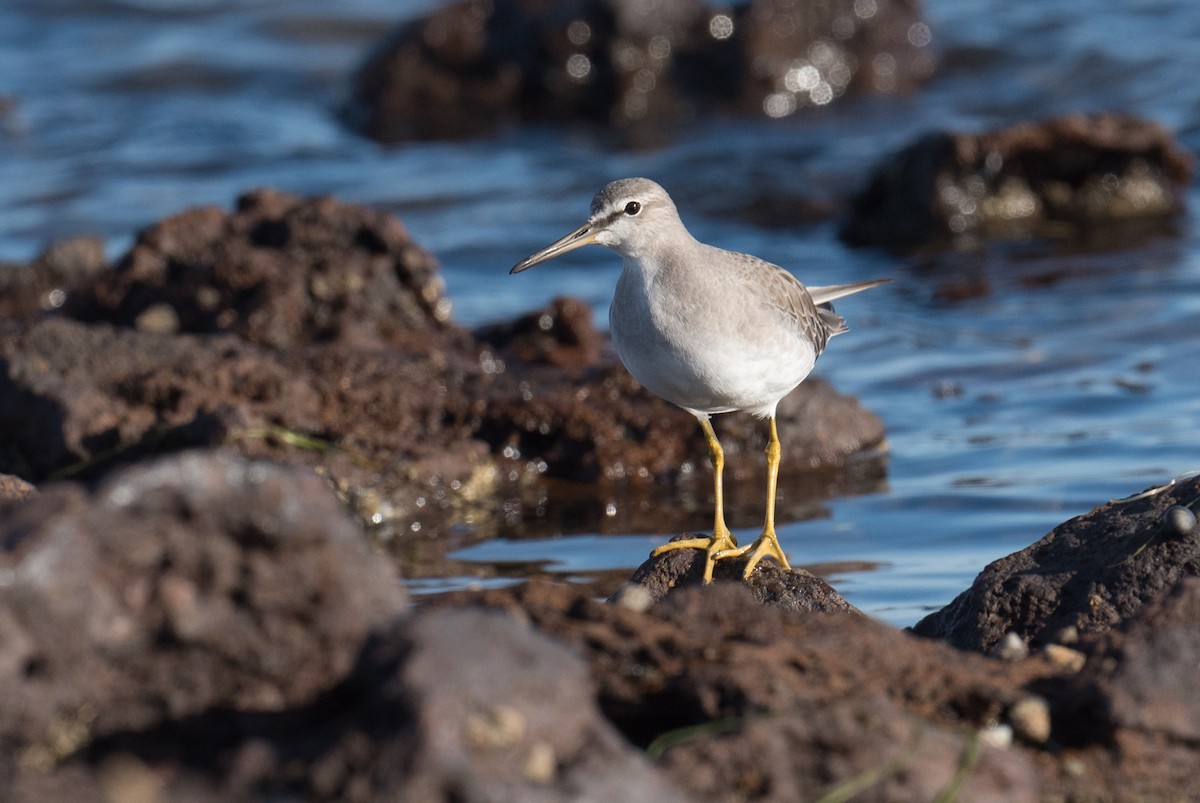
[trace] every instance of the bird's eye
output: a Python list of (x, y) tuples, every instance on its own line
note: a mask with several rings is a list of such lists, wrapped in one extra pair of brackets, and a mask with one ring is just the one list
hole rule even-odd
[(636, 201), (629, 201), (624, 208), (625, 215), (636, 216), (641, 210), (641, 204)]

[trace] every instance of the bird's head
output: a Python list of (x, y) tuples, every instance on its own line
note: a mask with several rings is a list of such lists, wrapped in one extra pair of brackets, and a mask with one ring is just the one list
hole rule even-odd
[(592, 200), (590, 215), (586, 223), (574, 231), (514, 265), (509, 273), (517, 273), (568, 252), (590, 244), (603, 245), (624, 256), (636, 256), (654, 247), (660, 238), (682, 228), (675, 205), (664, 189), (653, 181), (643, 178), (628, 178), (612, 182), (603, 188)]

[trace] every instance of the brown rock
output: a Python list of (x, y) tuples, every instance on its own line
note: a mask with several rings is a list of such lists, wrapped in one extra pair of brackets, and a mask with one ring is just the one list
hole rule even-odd
[(0, 321), (0, 443), (9, 463), (5, 468), (41, 480), (61, 471), (90, 476), (116, 462), (125, 462), (158, 452), (223, 442), (229, 434), (276, 423), (307, 433), (319, 429), (319, 400), (302, 372), (235, 338), (163, 337), (103, 326), (88, 326), (61, 318), (50, 318), (25, 326)]
[[(301, 351), (266, 350), (229, 336), (157, 335), (53, 318), (30, 324), (0, 323), (0, 469), (41, 481), (61, 471), (88, 478), (143, 456), (195, 446), (230, 444), (246, 454), (322, 468), (353, 498), (366, 519), (385, 518), (403, 529), (418, 521), (428, 534), (464, 517), (487, 519), (506, 502), (502, 483), (537, 484), (543, 475), (608, 485), (558, 489), (559, 514), (580, 521), (568, 498), (600, 498), (589, 506), (597, 520), (603, 516), (605, 496), (616, 483), (650, 484), (678, 477), (685, 464), (707, 465), (706, 450), (692, 417), (641, 390), (622, 368), (586, 369), (584, 375), (514, 362), (501, 373), (487, 373), (471, 353), (429, 350), (411, 353), (332, 346)], [(781, 429), (786, 449), (780, 515), (784, 520), (798, 503), (800, 516), (845, 471), (860, 472), (857, 458), (883, 441), (882, 423), (861, 406), (814, 380), (781, 404)], [(761, 472), (762, 429), (735, 420), (718, 424), (729, 453), (731, 484), (744, 465)], [(690, 483), (708, 489), (708, 471), (687, 474)], [(761, 515), (759, 493), (752, 494), (754, 517)], [(661, 491), (652, 510), (663, 510)], [(814, 483), (814, 467), (826, 478)], [(796, 409), (810, 414), (795, 421)]]
[[(1189, 578), (1172, 594), (1147, 609), (1129, 629), (1104, 635), (1082, 675), (1056, 666), (1040, 654), (1013, 662), (999, 661), (916, 639), (860, 616), (799, 614), (760, 604), (743, 585), (731, 583), (681, 589), (651, 608), (597, 604), (583, 589), (534, 582), (513, 590), (455, 595), (439, 604), (470, 603), (520, 611), (542, 630), (574, 644), (589, 657), (602, 709), (633, 742), (647, 746), (679, 784), (699, 799), (796, 800), (857, 791), (859, 800), (928, 800), (957, 787), (962, 799), (1002, 800), (1079, 799), (1189, 799), (1197, 794), (1197, 742), (1189, 733), (1190, 703), (1196, 697), (1191, 648), (1180, 649), (1197, 625), (1196, 583)], [(1016, 712), (1025, 740), (991, 748), (982, 735)], [(1135, 660), (1128, 650), (1140, 648), (1131, 638), (1175, 630)]]
[(662, 763), (667, 772), (682, 782), (686, 777), (689, 791), (706, 799), (786, 801), (838, 799), (856, 789), (853, 800), (886, 803), (932, 801), (957, 791), (962, 801), (1039, 801), (1038, 781), (1030, 758), (1018, 752), (981, 745), (977, 737), (924, 722), (882, 695), (866, 695), (823, 705), (806, 705), (769, 717), (747, 717), (732, 734), (715, 732), (668, 749)]
[(281, 793), (313, 801), (679, 800), (685, 799), (599, 714), (585, 664), (578, 656), (510, 616), (479, 611), (435, 612), (411, 618), (400, 586), (369, 550), (360, 530), (315, 475), (218, 454), (193, 454), (119, 472), (90, 494), (73, 485), (51, 485), (41, 497), (0, 518), (0, 568), (8, 578), (0, 590), (0, 797), (5, 800), (262, 799)]
[(1196, 533), (1180, 536), (1164, 526), (1164, 513), (1174, 504), (1186, 504), (1200, 496), (1200, 478), (1191, 478), (1157, 493), (1126, 501), (1111, 502), (1063, 524), (1026, 549), (990, 564), (967, 590), (941, 610), (926, 617), (912, 629), (918, 634), (945, 640), (963, 649), (988, 650), (1010, 630), (1032, 642), (1049, 642), (1063, 627), (1075, 627), (1080, 635), (1103, 632), (1130, 620), (1150, 601), (1175, 585), (1183, 577), (1200, 575), (1200, 539)]
[(50, 245), (29, 264), (0, 264), (0, 317), (27, 319), (44, 312), (57, 309), (65, 303), (71, 290), (104, 270), (106, 266), (104, 241), (101, 237), (84, 236), (57, 241)]
[(780, 117), (808, 105), (823, 105), (849, 92), (885, 93), (908, 90), (926, 80), (933, 71), (929, 30), (910, 0), (881, 0), (868, 6), (845, 0), (828, 3), (759, 0), (730, 9), (712, 8), (698, 0), (666, 0), (649, 5), (638, 0), (579, 0), (549, 4), (535, 0), (460, 0), (403, 27), (360, 69), (355, 85), (355, 120), (371, 137), (384, 141), (481, 135), (520, 120), (584, 120), (636, 131), (685, 121), (702, 112), (737, 110)]
[(1025, 123), (983, 134), (937, 132), (925, 136), (883, 162), (866, 187), (852, 202), (851, 212), (842, 229), (842, 237), (851, 244), (907, 248), (969, 236), (1039, 234), (1061, 236), (1064, 225), (1071, 229), (1130, 220), (1163, 220), (1183, 211), (1183, 191), (1192, 176), (1192, 158), (1160, 124), (1124, 115), (1109, 113), (1061, 118), (1040, 123)]
[[(773, 560), (762, 560), (748, 579), (742, 580), (747, 558), (719, 560), (714, 566), (713, 581), (744, 584), (760, 602), (800, 613), (861, 613), (837, 593), (828, 583), (803, 569), (785, 569)], [(631, 586), (644, 589), (652, 603), (679, 589), (702, 585), (706, 559), (704, 553), (697, 549), (678, 549), (648, 559), (635, 570), (628, 583), (618, 594), (627, 595)], [(670, 540), (707, 536), (707, 533), (684, 533)]]
[(454, 332), (435, 259), (413, 242), (400, 222), (385, 213), (324, 198), (306, 199), (269, 190), (258, 190), (240, 197), (236, 212), (229, 214), (215, 208), (193, 209), (165, 219), (141, 233), (132, 249), (108, 272), (73, 297), (63, 311), (82, 321), (106, 321), (119, 326), (148, 328), (151, 313), (156, 321), (171, 318), (168, 330), (202, 334), (230, 332), (257, 344), (278, 348), (339, 340), (362, 346), (439, 342)]
[(409, 766), (389, 793), (403, 800), (548, 801), (568, 799), (642, 801), (682, 801), (687, 799), (614, 731), (597, 710), (586, 665), (575, 652), (507, 616), (479, 611), (436, 611), (418, 618), (413, 626), (414, 649), (400, 676), (416, 727)]
[[(605, 339), (594, 326), (590, 307), (582, 300), (564, 297), (554, 299), (546, 308), (527, 313), (512, 321), (482, 327), (474, 332), (476, 338), (499, 352), (502, 358), (515, 359), (528, 364), (548, 364), (563, 368), (581, 368), (598, 366), (605, 355), (607, 346)], [(608, 363), (616, 358), (609, 352)]]
[[(200, 800), (256, 799), (283, 794), (314, 801), (427, 800), (793, 800), (847, 795), (866, 800), (925, 800), (954, 795), (970, 800), (1189, 799), (1196, 795), (1195, 671), (1200, 583), (1188, 577), (1120, 630), (1081, 639), (1090, 659), (1082, 675), (1064, 671), (1038, 655), (1011, 663), (962, 652), (855, 615), (801, 613), (761, 604), (740, 582), (679, 589), (651, 608), (598, 603), (586, 588), (544, 583), (433, 600), (407, 615), (386, 572), (374, 571), (356, 528), (329, 518), (315, 478), (222, 456), (193, 456), (120, 473), (89, 495), (74, 486), (55, 486), (0, 518), (6, 581), (0, 596), (0, 796), (7, 800), (156, 798)], [(994, 747), (978, 734), (1005, 717), (1019, 722), (1026, 742)]]
[(1186, 577), (1130, 624), (1124, 632), (1110, 639), (1105, 652), (1110, 660), (1098, 659), (1093, 662), (1092, 678), (1107, 701), (1108, 715), (1114, 725), (1194, 744), (1200, 742), (1200, 674), (1196, 671), (1200, 663), (1200, 577)]
[(118, 473), (89, 495), (74, 485), (55, 485), (0, 518), (1, 563), (12, 579), (0, 588), (0, 640), (5, 646), (0, 666), (0, 741), (26, 765), (47, 769), (96, 739), (222, 709), (269, 712), (307, 704), (334, 686), (353, 666), (370, 633), (404, 613), (405, 596), (387, 569), (369, 552), (361, 531), (321, 480), (310, 473), (245, 461), (227, 454), (189, 454)]
[(1034, 662), (1007, 664), (920, 640), (858, 615), (799, 613), (761, 604), (741, 583), (724, 583), (679, 589), (644, 614), (624, 606), (599, 604), (569, 586), (532, 583), (514, 590), (455, 596), (440, 603), (473, 602), (502, 608), (517, 607), (542, 630), (575, 645), (588, 655), (602, 708), (631, 741), (664, 752), (660, 763), (694, 799), (814, 800), (873, 771), (882, 772), (864, 799), (931, 799), (950, 785), (969, 754), (975, 756), (968, 782), (974, 799), (1036, 799), (1037, 779), (1028, 756), (972, 744), (963, 727), (981, 728), (1022, 697), (1020, 686), (1050, 673), (1047, 665)]
[[(708, 448), (692, 415), (644, 391), (621, 366), (592, 371), (578, 379), (542, 371), (510, 372), (495, 384), (517, 380), (526, 392), (509, 395), (493, 387), (491, 403), (481, 412), (484, 436), (499, 450), (508, 448), (525, 457), (538, 455), (546, 462), (548, 475), (584, 482), (673, 479), (685, 466), (708, 465)], [(868, 453), (882, 449), (885, 433), (882, 422), (852, 398), (838, 394), (820, 379), (810, 378), (779, 403), (777, 418), (784, 459), (781, 481), (784, 485), (801, 474), (845, 468)], [(729, 473), (739, 472), (748, 458), (758, 464), (767, 435), (763, 423), (747, 415), (721, 416), (715, 425), (726, 452)]]

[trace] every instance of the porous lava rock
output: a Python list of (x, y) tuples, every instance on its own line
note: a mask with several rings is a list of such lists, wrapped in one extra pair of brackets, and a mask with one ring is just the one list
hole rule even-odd
[(1193, 158), (1161, 124), (1120, 113), (1099, 113), (1023, 123), (984, 133), (933, 131), (881, 161), (866, 185), (852, 200), (850, 211), (840, 230), (844, 240), (851, 244), (907, 249), (971, 238), (1007, 237), (1027, 235), (1060, 236), (1092, 227), (1142, 221), (1168, 221), (1183, 210), (1183, 192), (1192, 177)]
[[(713, 582), (731, 582), (745, 585), (759, 602), (798, 612), (819, 613), (861, 613), (822, 579), (801, 568), (785, 569), (773, 559), (762, 560), (748, 578), (742, 578), (748, 557), (720, 559), (714, 566)], [(648, 603), (660, 601), (673, 591), (702, 584), (706, 560), (703, 550), (689, 548), (672, 550), (649, 558), (634, 571), (627, 584), (614, 594), (612, 601), (626, 600), (633, 589), (643, 592)], [(671, 540), (707, 537), (709, 533), (692, 533), (680, 534)]]
[(930, 30), (913, 0), (835, 0), (831, 2), (756, 0), (729, 8), (713, 7), (699, 0), (576, 0), (550, 4), (533, 0), (459, 0), (404, 25), (367, 60), (356, 77), (352, 118), (371, 137), (384, 142), (482, 135), (519, 120), (599, 123), (627, 131), (674, 125), (706, 112), (747, 112), (781, 118), (807, 106), (821, 106), (847, 94), (905, 92), (923, 83), (934, 71)]
[(5, 755), (31, 765), (52, 766), (90, 741), (132, 730), (145, 731), (221, 708), (264, 713), (307, 704), (334, 686), (355, 664), (370, 634), (406, 613), (406, 595), (387, 568), (371, 555), (361, 530), (320, 478), (307, 471), (245, 461), (231, 454), (194, 452), (127, 469), (111, 477), (90, 493), (75, 484), (57, 484), (3, 512), (0, 560), (8, 579), (0, 589), (0, 688), (0, 718)]
[(512, 615), (478, 610), (440, 611), (414, 616), (387, 562), (371, 552), (361, 528), (317, 475), (246, 460), (225, 452), (194, 452), (116, 471), (92, 493), (72, 484), (52, 484), (44, 494), (0, 516), (0, 747), (0, 797), (6, 800), (262, 800), (286, 797), (318, 801), (420, 800), (424, 801), (685, 800), (684, 796), (600, 715), (584, 659)]
[(1044, 644), (1065, 627), (1075, 628), (1080, 634), (1103, 633), (1136, 617), (1149, 602), (1174, 587), (1182, 578), (1200, 576), (1200, 529), (1180, 533), (1169, 525), (1168, 509), (1193, 504), (1200, 498), (1200, 478), (1194, 477), (1130, 500), (1115, 500), (1064, 523), (1027, 548), (989, 564), (969, 588), (942, 609), (922, 619), (912, 629), (922, 636), (944, 640), (964, 650), (989, 651), (1010, 631), (1032, 645)]
[(86, 281), (107, 268), (103, 238), (92, 236), (80, 236), (57, 241), (49, 245), (29, 263), (0, 263), (0, 318), (26, 319), (60, 308), (67, 300), (68, 291), (79, 288)]
[(778, 801), (854, 795), (865, 800), (1179, 799), (1197, 795), (1196, 661), (1200, 651), (1200, 583), (1186, 575), (1107, 632), (1083, 633), (1077, 644), (1079, 665), (1056, 660), (1047, 649), (1003, 660), (916, 636), (855, 614), (764, 604), (742, 583), (687, 584), (648, 604), (605, 603), (577, 584), (532, 581), (513, 588), (447, 594), (411, 607), (388, 565), (319, 477), (310, 471), (245, 460), (226, 451), (195, 451), (113, 471), (93, 489), (57, 482), (0, 513), (0, 795), (5, 800), (261, 800), (285, 797), (317, 801), (732, 800)]
[(449, 307), (435, 257), (415, 244), (399, 220), (383, 212), (325, 197), (305, 198), (268, 189), (244, 193), (232, 214), (215, 207), (192, 209), (166, 218), (140, 233), (132, 248), (110, 270), (72, 296), (63, 312), (81, 321), (107, 323), (162, 334), (179, 332), (199, 334), (231, 333), (256, 344), (283, 349), (311, 343), (343, 341), (362, 346), (437, 344), (452, 330)]

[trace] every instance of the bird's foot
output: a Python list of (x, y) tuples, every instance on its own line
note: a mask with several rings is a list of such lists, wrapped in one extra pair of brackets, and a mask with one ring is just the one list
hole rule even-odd
[(765, 557), (769, 556), (773, 557), (786, 569), (791, 569), (790, 565), (784, 553), (773, 528), (768, 528), (762, 533), (759, 538), (747, 545), (725, 550), (712, 556), (712, 560), (718, 560), (742, 556), (750, 552), (750, 557), (746, 564), (743, 574), (743, 579), (749, 579), (758, 563)]
[(728, 529), (718, 528), (712, 536), (678, 540), (669, 542), (652, 551), (651, 557), (657, 557), (669, 551), (680, 549), (701, 549), (706, 551), (706, 560), (703, 580), (705, 584), (711, 583), (716, 560), (725, 556), (740, 551), (736, 541)]

